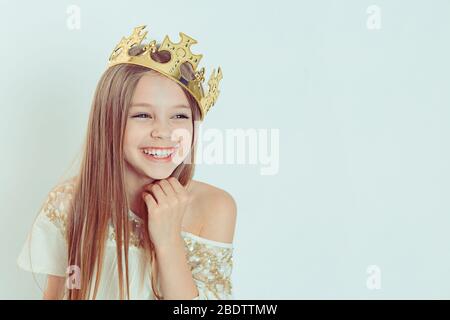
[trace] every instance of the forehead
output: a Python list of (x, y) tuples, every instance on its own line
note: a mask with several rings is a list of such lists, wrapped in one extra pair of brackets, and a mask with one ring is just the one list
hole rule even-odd
[(162, 75), (153, 73), (146, 73), (139, 81), (133, 95), (132, 103), (144, 103), (159, 107), (170, 107), (178, 105), (184, 105), (189, 106), (189, 102), (179, 84), (172, 80)]

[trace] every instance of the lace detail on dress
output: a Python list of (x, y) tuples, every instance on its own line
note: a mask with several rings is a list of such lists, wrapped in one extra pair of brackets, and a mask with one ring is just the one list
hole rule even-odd
[(69, 208), (72, 198), (74, 185), (69, 181), (58, 186), (51, 190), (44, 204), (43, 208), (43, 212), (50, 221), (59, 229), (64, 237), (66, 233), (67, 223), (67, 209)]
[[(143, 248), (143, 237), (142, 233), (141, 228), (139, 225), (135, 225), (133, 229), (131, 229), (129, 241), (130, 245), (139, 248)], [(115, 242), (116, 240), (116, 235), (114, 227), (112, 224), (109, 225), (110, 231), (108, 238), (108, 239)]]
[[(58, 185), (50, 191), (42, 209), (45, 216), (60, 230), (61, 233), (65, 238), (67, 226), (67, 210), (71, 204), (73, 197), (75, 182), (75, 177), (73, 177)], [(139, 225), (131, 215), (129, 215), (130, 221), (134, 221), (130, 234), (130, 245), (138, 248), (143, 247), (143, 237), (139, 229)], [(108, 239), (115, 241), (116, 237), (114, 229), (110, 224)]]
[(188, 262), (191, 268), (192, 274), (197, 283), (200, 295), (207, 298), (214, 299), (229, 299), (232, 295), (232, 287), (231, 276), (233, 265), (232, 247), (219, 246), (207, 243), (203, 243), (195, 238), (188, 237), (184, 237)]

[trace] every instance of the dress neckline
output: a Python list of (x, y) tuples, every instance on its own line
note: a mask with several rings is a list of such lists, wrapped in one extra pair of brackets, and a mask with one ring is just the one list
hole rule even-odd
[(143, 223), (143, 219), (141, 218), (130, 209), (129, 209), (128, 213), (129, 217), (130, 218), (135, 221), (139, 223)]
[[(185, 237), (189, 237), (200, 242), (207, 244), (215, 245), (216, 246), (226, 248), (233, 248), (233, 243), (229, 243), (217, 241), (198, 236), (198, 235), (192, 233), (187, 231), (181, 230), (181, 235)], [(128, 213), (130, 218), (136, 222), (140, 224), (144, 223), (142, 218), (141, 218), (130, 209), (129, 209)]]

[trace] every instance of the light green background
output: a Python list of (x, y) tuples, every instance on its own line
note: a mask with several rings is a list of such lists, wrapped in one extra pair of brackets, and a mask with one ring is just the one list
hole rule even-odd
[[(450, 78), (450, 1), (444, 1), (166, 1), (59, 1), (1, 1), (0, 30), (2, 41), (0, 83), (2, 155), (0, 159), (2, 184), (0, 188), (1, 217), (0, 232), (0, 298), (37, 298), (41, 296), (30, 274), (18, 269), (15, 262), (33, 220), (48, 191), (69, 166), (82, 144), (94, 89), (115, 44), (135, 26), (147, 23), (150, 37), (160, 40), (167, 34), (176, 42), (180, 30), (200, 41), (191, 51), (205, 55), (200, 65), (206, 67), (207, 76), (213, 67), (221, 66), (224, 74), (220, 98), (206, 118), (205, 128), (280, 129), (280, 167), (278, 175), (262, 176), (258, 165), (198, 165), (196, 178), (230, 191), (238, 204), (238, 222), (235, 237), (233, 285), (236, 299), (338, 299), (450, 298), (450, 200), (449, 140)], [(67, 7), (73, 4), (81, 8), (81, 30), (67, 29)], [(369, 5), (377, 5), (381, 10), (381, 30), (369, 30), (366, 26)], [(369, 265), (377, 265), (381, 271), (381, 290), (369, 290), (366, 285)]]

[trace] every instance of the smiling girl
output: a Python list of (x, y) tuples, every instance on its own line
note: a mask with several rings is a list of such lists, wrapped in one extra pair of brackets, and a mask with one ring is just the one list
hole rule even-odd
[(233, 299), (231, 282), (233, 242), (237, 210), (235, 201), (229, 193), (209, 184), (193, 180), (198, 125), (217, 98), (221, 69), (210, 77), (208, 94), (204, 94), (202, 85), (204, 70), (195, 71), (201, 56), (191, 54), (189, 47), (195, 40), (182, 33), (180, 43), (174, 44), (166, 37), (161, 45), (153, 41), (146, 45), (142, 45), (144, 27), (137, 27), (129, 38), (123, 38), (111, 55), (109, 66), (97, 85), (91, 109), (81, 165), (77, 175), (58, 184), (49, 192), (18, 259), (18, 265), (25, 270), (48, 275), (43, 299)]

